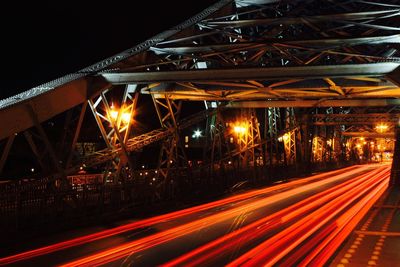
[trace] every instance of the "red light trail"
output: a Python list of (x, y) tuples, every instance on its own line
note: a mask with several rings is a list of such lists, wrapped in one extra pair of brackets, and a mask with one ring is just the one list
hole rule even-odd
[(378, 170), (357, 177), (326, 190), (291, 206), (237, 230), (192, 251), (178, 258), (163, 265), (164, 266), (197, 266), (229, 253), (240, 243), (242, 246), (245, 241), (250, 242), (256, 238), (265, 234), (293, 220), (301, 218), (309, 212), (321, 206), (326, 202), (344, 194), (355, 186), (361, 183), (364, 183), (379, 172)]
[(85, 244), (91, 242), (137, 229), (150, 226), (163, 221), (174, 219), (217, 207), (235, 202), (241, 201), (260, 195), (311, 182), (322, 178), (340, 173), (351, 171), (357, 171), (361, 166), (352, 166), (346, 168), (319, 174), (306, 178), (292, 181), (288, 183), (276, 185), (271, 187), (255, 190), (216, 201), (166, 214), (138, 221), (113, 228), (61, 242), (47, 246), (2, 258), (0, 258), (0, 265), (10, 264), (16, 262), (51, 253), (68, 248)]
[[(181, 225), (144, 238), (115, 247), (68, 263), (61, 266), (95, 266), (102, 265), (150, 248), (172, 240), (199, 230), (212, 224), (216, 224), (226, 220), (232, 219), (244, 212), (246, 212), (266, 206), (296, 195), (301, 194), (336, 181), (343, 179), (353, 173), (359, 172), (355, 170), (344, 174), (340, 174), (326, 179), (307, 184), (270, 196), (264, 198), (232, 209), (220, 212), (216, 214)], [(335, 209), (344, 204), (349, 198), (343, 199), (340, 198), (332, 200), (336, 203), (329, 211), (336, 214)], [(378, 171), (374, 171), (367, 177), (374, 177)], [(285, 242), (289, 242), (287, 238), (283, 237), (287, 234), (279, 236), (284, 238)], [(305, 228), (298, 224), (302, 229)], [(322, 215), (317, 216), (320, 219)], [(378, 170), (382, 171), (382, 167)], [(322, 216), (326, 216), (325, 212)], [(388, 167), (385, 167), (385, 172)]]
[[(227, 260), (239, 248), (246, 248), (226, 266), (270, 266), (277, 264), (293, 266), (323, 265), (332, 255), (367, 211), (387, 188), (390, 171), (388, 165), (361, 165), (316, 175), (307, 178), (252, 191), (205, 204), (135, 222), (51, 245), (0, 259), (0, 265), (9, 264), (92, 242), (126, 232), (192, 215), (176, 225), (162, 230), (156, 233), (103, 250), (66, 263), (61, 266), (97, 266), (107, 264), (166, 243), (176, 242), (178, 238), (191, 235), (195, 232), (231, 221), (263, 208), (281, 203), (295, 196), (305, 196), (300, 200), (286, 206), (247, 223), (237, 229), (231, 228), (226, 234), (222, 233), (213, 240), (205, 242), (199, 246), (168, 261), (162, 266), (208, 266), (219, 260)], [(208, 211), (205, 217), (200, 217), (198, 213), (230, 204), (225, 209)]]

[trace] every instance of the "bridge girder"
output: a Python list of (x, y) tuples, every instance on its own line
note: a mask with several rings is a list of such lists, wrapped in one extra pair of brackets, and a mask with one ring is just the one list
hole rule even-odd
[[(400, 105), (399, 74), (400, 68), (398, 6), (385, 5), (385, 1), (348, 1), (338, 5), (330, 0), (298, 1), (244, 1), (222, 0), (180, 25), (117, 55), (72, 74), (22, 93), (16, 96), (0, 101), (0, 125), (7, 125), (0, 129), (0, 140), (6, 139), (0, 162), (1, 169), (14, 142), (13, 136), (34, 126), (41, 129), (40, 124), (81, 104), (82, 108), (71, 147), (78, 141), (87, 104), (93, 108), (91, 100), (97, 97), (104, 98), (105, 90), (111, 86), (141, 84), (140, 94), (149, 94), (156, 100), (163, 99), (197, 101), (209, 100), (230, 102), (229, 107), (241, 107), (263, 108), (377, 106)], [(119, 131), (112, 125), (114, 131), (113, 144), (81, 160), (95, 165), (126, 156), (131, 151), (136, 151), (146, 145), (172, 136), (183, 126), (176, 122), (174, 129), (164, 128), (133, 137), (129, 132), (124, 136), (118, 136)], [(78, 166), (69, 153), (65, 169), (57, 172), (64, 173), (76, 172)], [(55, 165), (60, 162), (40, 129), (41, 135)], [(294, 134), (286, 150), (293, 162), (296, 149)], [(102, 132), (104, 139), (108, 141), (109, 135)], [(294, 129), (278, 129), (283, 132)]]

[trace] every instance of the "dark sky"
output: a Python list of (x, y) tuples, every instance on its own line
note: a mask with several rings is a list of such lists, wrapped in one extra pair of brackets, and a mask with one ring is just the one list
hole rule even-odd
[[(126, 1), (119, 0), (105, 1), (80, 0), (60, 1), (14, 1), (10, 4), (3, 5), (0, 17), (0, 23), (2, 46), (2, 80), (0, 94), (0, 99), (17, 93), (66, 74), (80, 69), (135, 45), (160, 32), (178, 24), (216, 2), (216, 0), (176, 0), (140, 1), (136, 0)], [(140, 6), (136, 3), (140, 2)]]

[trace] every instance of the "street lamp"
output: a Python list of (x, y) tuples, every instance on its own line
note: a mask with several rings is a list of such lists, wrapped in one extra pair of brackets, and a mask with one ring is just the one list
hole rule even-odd
[(288, 133), (285, 133), (285, 134), (279, 137), (278, 136), (278, 141), (281, 142), (287, 142), (290, 137)]
[(241, 135), (245, 134), (247, 130), (247, 126), (246, 128), (245, 125), (241, 124), (239, 125), (235, 125), (233, 129), (236, 134)]
[(379, 123), (376, 127), (376, 128), (378, 132), (382, 133), (387, 131), (389, 126), (385, 124), (381, 123), (380, 125)]
[(202, 131), (198, 129), (194, 131), (192, 137), (192, 138), (196, 138), (196, 139), (201, 137), (202, 135)]
[(109, 116), (111, 120), (115, 121), (117, 120), (119, 115), (121, 120), (124, 124), (128, 124), (129, 123), (131, 118), (131, 114), (128, 112), (123, 111), (123, 109), (117, 110), (113, 104), (110, 108)]

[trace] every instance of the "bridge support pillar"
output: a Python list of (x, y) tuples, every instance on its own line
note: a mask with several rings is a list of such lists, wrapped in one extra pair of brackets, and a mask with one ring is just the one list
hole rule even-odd
[(395, 144), (393, 157), (392, 168), (390, 184), (399, 186), (400, 184), (400, 125), (396, 125), (398, 126), (395, 129)]
[(179, 180), (182, 182), (184, 178), (182, 176), (188, 177), (188, 170), (189, 172), (187, 157), (181, 141), (177, 122), (181, 113), (182, 101), (172, 101), (166, 94), (163, 98), (156, 99), (153, 95), (153, 101), (161, 126), (166, 129), (169, 129), (173, 134), (163, 141), (160, 152), (157, 169), (157, 175), (153, 183), (155, 190), (156, 197), (159, 199), (166, 198), (173, 198), (175, 195), (175, 189), (178, 188)]

